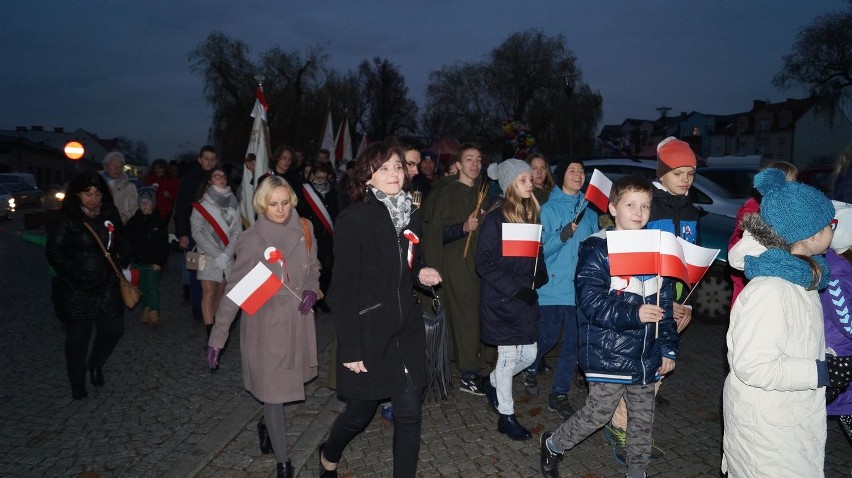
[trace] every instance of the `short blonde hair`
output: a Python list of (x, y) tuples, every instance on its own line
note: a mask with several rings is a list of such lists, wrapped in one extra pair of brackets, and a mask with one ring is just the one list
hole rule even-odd
[(256, 214), (264, 214), (268, 208), (269, 203), (273, 191), (278, 188), (284, 188), (287, 190), (293, 209), (298, 205), (298, 198), (290, 185), (283, 177), (273, 175), (264, 179), (260, 184), (255, 192), (252, 201), (252, 205)]

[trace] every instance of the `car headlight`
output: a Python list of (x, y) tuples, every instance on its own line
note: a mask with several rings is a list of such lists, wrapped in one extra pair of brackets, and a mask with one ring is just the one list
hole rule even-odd
[(14, 208), (15, 206), (15, 199), (11, 197), (10, 197), (8, 201), (10, 207)]
[(64, 200), (65, 196), (65, 194), (63, 191), (59, 191), (55, 193), (55, 197), (56, 199), (61, 201)]

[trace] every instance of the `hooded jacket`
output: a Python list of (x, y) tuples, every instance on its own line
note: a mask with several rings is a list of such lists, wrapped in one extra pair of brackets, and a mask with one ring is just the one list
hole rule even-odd
[[(825, 350), (822, 309), (816, 292), (778, 277), (754, 276), (740, 294), (733, 307), (726, 339), (730, 369), (723, 388), (723, 404), (724, 424), (722, 471), (732, 478), (758, 476), (823, 476), (826, 429), (825, 388), (819, 387), (816, 360), (825, 360)], [(768, 250), (747, 233), (729, 252), (729, 261), (732, 267), (743, 269), (748, 255), (757, 258)]]
[[(852, 319), (848, 309), (852, 304), (852, 264), (829, 248), (826, 258), (831, 270), (830, 279), (828, 287), (822, 290), (819, 295), (823, 310), (826, 347), (830, 348), (839, 356), (845, 356), (852, 355)], [(827, 408), (827, 415), (852, 415), (852, 388), (849, 388), (835, 399)]]
[(658, 370), (664, 357), (676, 360), (678, 336), (672, 314), (672, 301), (671, 288), (668, 279), (663, 278), (660, 288), (660, 305), (665, 311), (665, 316), (659, 323), (659, 337), (655, 339), (655, 324), (639, 321), (639, 308), (644, 304), (656, 304), (658, 286), (656, 276), (632, 276), (627, 278), (610, 276), (606, 232), (601, 230), (581, 243), (576, 278), (580, 363), (586, 374), (587, 381), (632, 384), (648, 384), (659, 380)]
[[(576, 305), (574, 281), (580, 244), (583, 240), (598, 230), (598, 216), (589, 206), (584, 206), (585, 198), (582, 192), (570, 196), (558, 188), (554, 188), (541, 209), (542, 239), (544, 256), (549, 276), (549, 282), (538, 290), (539, 298), (539, 305), (545, 306), (556, 305)], [(585, 211), (573, 236), (563, 244), (559, 236), (564, 226), (574, 221), (582, 211)]]
[(645, 228), (650, 229), (656, 229), (670, 232), (687, 241), (694, 244), (698, 243), (698, 221), (701, 211), (694, 206), (690, 195), (675, 195), (666, 190), (659, 182), (654, 182), (655, 189), (653, 191), (651, 209), (649, 221)]

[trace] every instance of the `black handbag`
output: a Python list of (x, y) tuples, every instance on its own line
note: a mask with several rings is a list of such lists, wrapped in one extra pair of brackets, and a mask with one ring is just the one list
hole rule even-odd
[(432, 297), (430, 310), (422, 310), (426, 336), (427, 374), (426, 387), (424, 393), (426, 399), (436, 401), (448, 398), (448, 394), (451, 387), (451, 369), (449, 357), (449, 349), (447, 325), (445, 315), (437, 294), (431, 287)]

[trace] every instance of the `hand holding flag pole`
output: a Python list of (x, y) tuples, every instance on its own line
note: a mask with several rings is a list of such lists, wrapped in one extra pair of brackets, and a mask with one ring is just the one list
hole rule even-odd
[[(472, 214), (474, 217), (478, 217), (483, 203), (488, 191), (489, 183), (488, 179), (483, 179), (480, 185), (477, 197), (477, 201), (474, 210)], [(463, 254), (463, 258), (467, 258), (466, 257), (469, 247), (471, 240), (473, 231), (468, 233)]]

